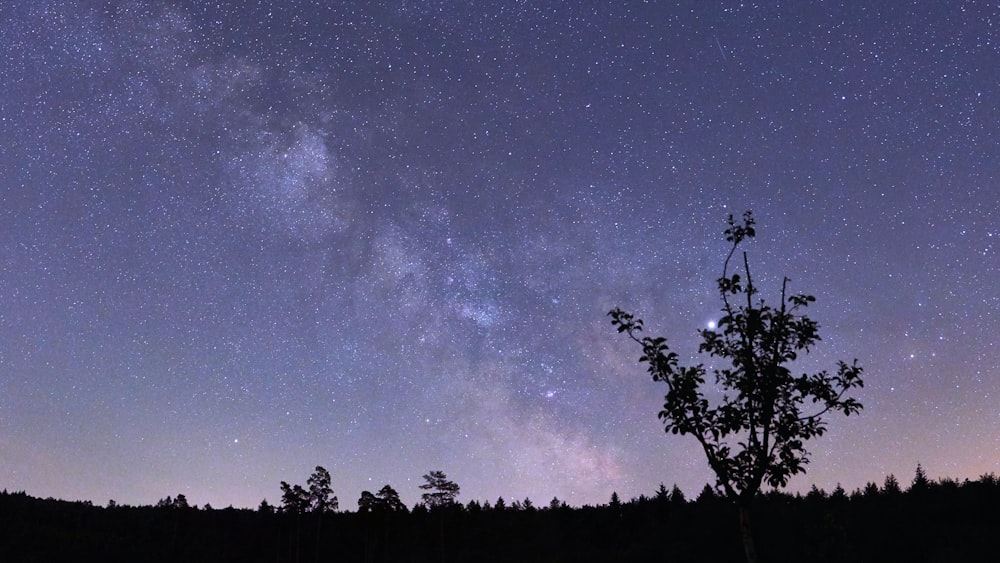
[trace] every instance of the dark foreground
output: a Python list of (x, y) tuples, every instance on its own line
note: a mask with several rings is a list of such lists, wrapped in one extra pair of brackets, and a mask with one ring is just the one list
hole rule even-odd
[[(285, 562), (339, 561), (346, 562), (536, 561), (540, 562), (631, 561), (741, 561), (736, 512), (722, 501), (704, 493), (691, 502), (668, 494), (597, 507), (551, 507), (496, 510), (478, 505), (428, 511), (365, 513), (290, 514), (269, 510), (201, 509), (172, 506), (98, 507), (88, 503), (35, 499), (24, 493), (0, 493), (0, 561)], [(838, 489), (831, 495), (815, 489), (805, 497), (773, 494), (760, 498), (753, 523), (762, 562), (873, 562), (1000, 561), (1000, 483), (991, 474), (976, 481), (925, 483), (901, 491), (888, 482), (882, 489), (872, 484), (849, 495)]]

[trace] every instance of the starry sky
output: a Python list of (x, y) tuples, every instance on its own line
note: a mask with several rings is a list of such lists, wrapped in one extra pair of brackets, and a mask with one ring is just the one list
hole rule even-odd
[(972, 478), (1000, 469), (1000, 142), (1000, 4), (985, 1), (619, 2), (107, 1), (23, 0), (0, 5), (0, 487), (43, 497), (143, 504), (183, 492), (192, 504), (246, 507), (280, 500), (279, 481), (303, 483), (317, 464), (328, 468), (342, 507), (353, 510), (361, 492), (392, 484), (410, 506), (419, 499), (423, 473), (440, 468), (462, 487), (461, 500), (562, 499), (574, 505), (606, 503), (613, 490), (626, 499), (675, 482), (691, 497), (713, 478), (694, 439), (665, 435), (656, 416), (664, 393), (637, 362), (640, 350), (616, 333), (605, 313), (617, 305), (644, 317), (649, 333), (666, 335), (685, 360), (697, 358), (697, 332), (719, 316), (715, 285), (725, 254), (725, 216), (753, 209), (759, 236), (748, 248), (759, 287), (773, 301), (786, 274), (794, 291), (813, 293), (822, 342), (796, 369), (826, 369), (857, 357), (866, 372), (862, 416), (831, 419), (827, 435), (812, 444), (813, 462), (789, 489), (860, 487), (894, 472), (905, 485), (919, 461), (931, 477)]

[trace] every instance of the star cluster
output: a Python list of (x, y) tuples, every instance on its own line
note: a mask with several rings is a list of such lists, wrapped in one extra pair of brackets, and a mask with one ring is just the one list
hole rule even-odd
[(615, 305), (632, 311), (694, 359), (697, 330), (717, 320), (719, 304), (713, 288), (726, 249), (720, 235), (727, 214), (753, 209), (761, 227), (750, 254), (761, 287), (775, 296), (786, 274), (796, 290), (815, 294), (823, 342), (802, 369), (821, 369), (857, 357), (866, 370), (862, 416), (832, 420), (828, 434), (812, 445), (813, 465), (791, 487), (855, 488), (893, 472), (905, 481), (919, 461), (931, 476), (974, 477), (997, 469), (1000, 380), (998, 269), (1000, 202), (997, 59), (1000, 54), (1000, 9), (985, 2), (660, 2), (252, 2), (32, 0), (0, 6), (0, 171), (0, 486), (41, 496), (143, 504), (180, 492), (196, 504), (248, 506), (279, 498), (278, 481), (303, 481), (316, 464), (326, 467), (345, 508), (362, 492), (390, 483), (412, 505), (422, 473), (440, 468), (462, 486), (462, 499), (562, 499), (577, 505), (652, 493), (661, 481), (695, 494), (712, 477), (694, 441), (664, 436), (656, 416), (662, 394), (604, 316)]

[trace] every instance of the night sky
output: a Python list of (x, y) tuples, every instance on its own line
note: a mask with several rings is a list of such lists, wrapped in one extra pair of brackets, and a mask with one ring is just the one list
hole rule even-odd
[(862, 416), (830, 418), (829, 433), (811, 445), (814, 461), (789, 490), (855, 488), (893, 473), (906, 485), (919, 461), (931, 477), (971, 478), (1000, 469), (1000, 9), (996, 2), (496, 2), (166, 2), (23, 0), (0, 6), (0, 488), (41, 496), (145, 505), (182, 492), (192, 504), (246, 507), (280, 500), (279, 481), (303, 483), (317, 464), (328, 468), (342, 507), (354, 511), (360, 492), (392, 484), (409, 506), (419, 499), (421, 474), (440, 468), (462, 487), (460, 500), (562, 499), (573, 505), (606, 503), (614, 490), (625, 500), (676, 483), (691, 497), (713, 478), (694, 439), (665, 435), (656, 417), (664, 390), (638, 364), (639, 348), (616, 333), (605, 313), (618, 305), (644, 318), (650, 334), (664, 334), (687, 360), (696, 358), (697, 332), (720, 314), (715, 285), (727, 248), (722, 236), (727, 214), (754, 210), (759, 236), (748, 248), (759, 287), (773, 303), (787, 274), (793, 291), (813, 293), (822, 342), (796, 370), (832, 368), (856, 357), (865, 370)]

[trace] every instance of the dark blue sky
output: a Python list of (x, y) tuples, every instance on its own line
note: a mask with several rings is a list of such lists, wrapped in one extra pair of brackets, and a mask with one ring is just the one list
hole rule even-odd
[(279, 499), (278, 481), (303, 482), (316, 464), (328, 468), (343, 506), (389, 482), (412, 505), (425, 472), (440, 468), (463, 487), (461, 499), (563, 499), (573, 504), (606, 502), (613, 490), (626, 499), (675, 482), (692, 495), (712, 478), (694, 440), (664, 435), (656, 416), (662, 395), (605, 317), (614, 305), (629, 309), (693, 357), (696, 332), (719, 313), (713, 287), (727, 249), (721, 235), (726, 215), (753, 208), (761, 228), (750, 253), (762, 290), (776, 300), (784, 274), (796, 290), (815, 294), (823, 342), (800, 369), (833, 368), (836, 360), (857, 358), (866, 369), (862, 417), (831, 420), (829, 433), (813, 445), (813, 465), (791, 487), (858, 487), (892, 473), (907, 482), (919, 461), (932, 477), (974, 478), (999, 467), (1000, 301), (996, 291), (1000, 229), (999, 130), (1000, 8), (987, 2), (674, 2), (572, 3), (482, 2), (121, 2), (23, 1), (0, 6), (0, 264), (0, 487), (42, 496), (139, 504), (182, 492), (195, 504), (250, 506)]

